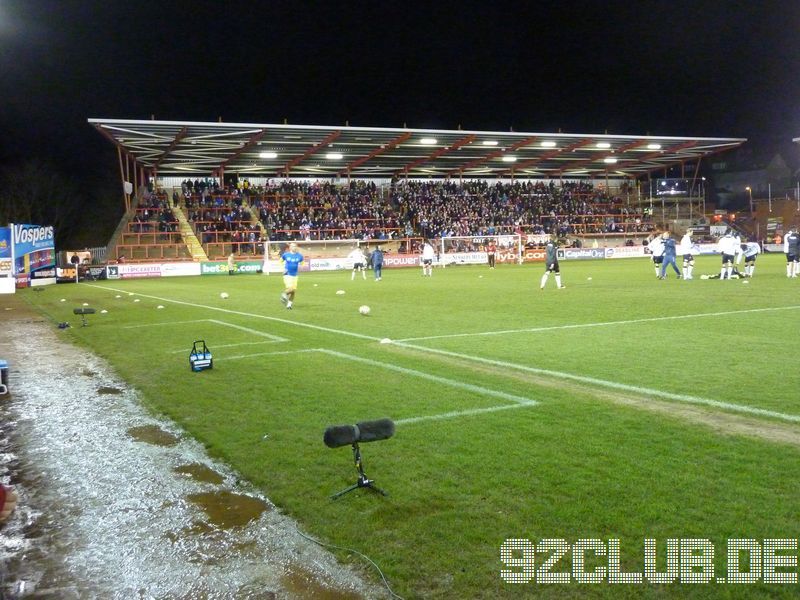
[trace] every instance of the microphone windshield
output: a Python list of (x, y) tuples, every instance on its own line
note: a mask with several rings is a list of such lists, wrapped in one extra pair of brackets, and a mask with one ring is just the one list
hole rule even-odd
[(360, 422), (356, 425), (359, 432), (359, 441), (364, 442), (376, 441), (390, 438), (394, 435), (395, 429), (394, 423), (391, 419), (385, 418), (379, 420)]
[(393, 436), (395, 431), (395, 427), (394, 423), (391, 419), (385, 418), (379, 420), (359, 422), (355, 425), (347, 425), (333, 426), (329, 427), (325, 430), (323, 439), (326, 446), (333, 448), (349, 445), (360, 442), (369, 442), (387, 439)]
[(335, 448), (352, 444), (358, 442), (358, 433), (355, 427), (351, 425), (345, 425), (341, 426), (332, 426), (327, 428), (324, 433), (324, 444), (330, 448)]

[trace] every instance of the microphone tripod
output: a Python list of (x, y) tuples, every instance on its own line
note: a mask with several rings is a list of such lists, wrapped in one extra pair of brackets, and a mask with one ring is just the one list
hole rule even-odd
[(374, 485), (374, 480), (368, 479), (364, 472), (363, 463), (358, 443), (352, 443), (354, 463), (359, 475), (356, 483), (338, 492), (330, 497), (334, 500), (352, 491), (359, 488), (368, 488), (384, 496), (388, 496), (388, 493)]

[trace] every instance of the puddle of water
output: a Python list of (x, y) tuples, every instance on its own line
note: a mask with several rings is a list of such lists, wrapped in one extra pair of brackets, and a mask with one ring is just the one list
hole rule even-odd
[(224, 529), (236, 527), (242, 527), (261, 516), (261, 514), (271, 507), (262, 500), (253, 497), (226, 491), (214, 491), (187, 495), (189, 500), (200, 507), (206, 514), (212, 524)]
[(101, 387), (97, 389), (97, 394), (108, 395), (118, 395), (123, 393), (123, 390), (115, 387), (105, 386)]
[(290, 566), (281, 578), (281, 584), (289, 594), (291, 598), (298, 598), (320, 600), (351, 600), (364, 598), (353, 590), (346, 590), (329, 587), (320, 581), (320, 576), (296, 564)]
[(178, 437), (170, 433), (155, 425), (142, 426), (132, 427), (127, 430), (128, 435), (139, 441), (159, 446), (174, 446), (180, 441)]
[(223, 476), (207, 466), (200, 463), (190, 463), (192, 464), (181, 465), (173, 469), (173, 471), (179, 474), (185, 475), (196, 481), (214, 484), (221, 484), (224, 480)]

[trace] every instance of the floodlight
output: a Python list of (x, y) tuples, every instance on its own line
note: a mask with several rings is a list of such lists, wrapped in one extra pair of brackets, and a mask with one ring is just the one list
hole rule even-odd
[(259, 153), (259, 157), (263, 159), (274, 159), (278, 156), (276, 152), (266, 151), (265, 152), (261, 152)]
[(517, 157), (512, 155), (505, 155), (502, 157), (502, 161), (505, 162), (512, 163), (517, 161)]
[(603, 159), (603, 162), (607, 164), (614, 164), (618, 162), (618, 159), (613, 157), (607, 157)]
[(342, 153), (334, 152), (330, 152), (326, 154), (326, 159), (331, 160), (340, 160), (344, 157)]
[(498, 145), (498, 141), (494, 140), (484, 140), (482, 143), (482, 145), (487, 146), (496, 146)]
[(596, 145), (597, 148), (602, 149), (606, 149), (610, 148), (610, 143), (606, 142), (598, 142)]
[(547, 140), (541, 142), (541, 147), (550, 148), (552, 148), (556, 146), (556, 142), (554, 141)]
[(649, 143), (647, 147), (648, 150), (660, 150), (661, 148), (661, 144), (655, 143)]
[(420, 139), (420, 143), (424, 145), (435, 145), (437, 142), (437, 138), (427, 137), (426, 138), (422, 138)]

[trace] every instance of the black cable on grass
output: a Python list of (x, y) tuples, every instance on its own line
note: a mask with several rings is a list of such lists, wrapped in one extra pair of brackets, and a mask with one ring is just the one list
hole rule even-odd
[(298, 534), (304, 538), (323, 547), (328, 547), (349, 552), (358, 555), (373, 565), (380, 575), (385, 586), (392, 597), (401, 600), (405, 600), (393, 591), (379, 566), (370, 558), (357, 550), (339, 546), (333, 544), (322, 542), (301, 532), (295, 523), (295, 528)]

